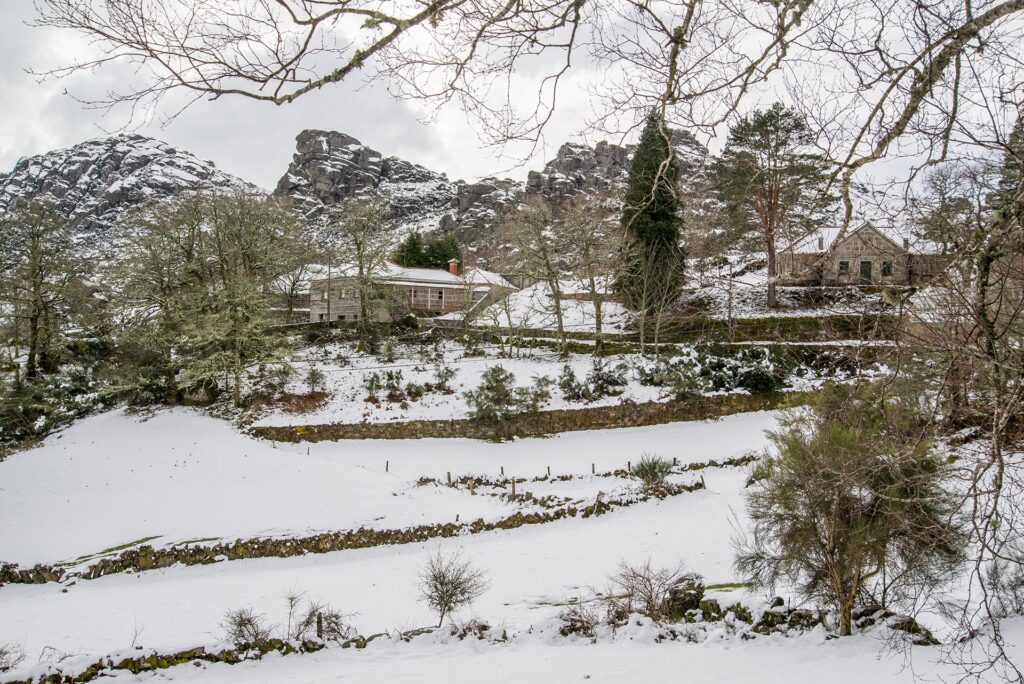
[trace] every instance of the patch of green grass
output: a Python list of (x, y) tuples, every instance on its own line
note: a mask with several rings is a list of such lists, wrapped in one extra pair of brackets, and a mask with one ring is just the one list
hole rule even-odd
[(111, 554), (115, 554), (159, 538), (162, 535), (155, 535), (146, 537), (130, 542), (94, 553), (80, 556), (70, 561), (65, 562), (59, 565), (66, 566), (70, 566)]

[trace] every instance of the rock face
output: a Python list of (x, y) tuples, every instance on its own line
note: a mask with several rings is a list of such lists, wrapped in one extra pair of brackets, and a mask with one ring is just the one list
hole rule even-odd
[[(592, 147), (574, 143), (566, 143), (559, 148), (555, 158), (547, 163), (542, 171), (529, 171), (526, 187), (527, 194), (538, 194), (559, 205), (579, 193), (607, 192), (617, 196), (624, 190), (636, 145), (621, 146), (603, 141)], [(673, 140), (679, 166), (681, 185), (686, 189), (692, 182), (695, 176), (701, 174), (708, 154), (707, 149), (685, 131), (673, 131)]]
[(0, 176), (0, 213), (17, 200), (49, 195), (56, 203), (57, 209), (70, 218), (75, 229), (83, 238), (104, 240), (112, 227), (126, 211), (146, 202), (163, 200), (185, 191), (260, 191), (254, 185), (219, 170), (211, 163), (159, 141), (133, 134), (125, 134), (87, 141), (73, 147), (19, 160), (11, 172)]
[(430, 230), (438, 226), (442, 218), (449, 212), (456, 194), (456, 187), (444, 175), (395, 157), (384, 158), (381, 154), (352, 137), (343, 133), (314, 130), (306, 130), (298, 135), (296, 150), (288, 170), (278, 183), (274, 195), (290, 198), (296, 211), (302, 216), (313, 220), (329, 207), (366, 192), (376, 192), (386, 197), (400, 222), (411, 229)]

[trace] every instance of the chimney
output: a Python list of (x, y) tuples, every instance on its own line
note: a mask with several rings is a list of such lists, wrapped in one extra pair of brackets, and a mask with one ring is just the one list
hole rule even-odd
[(459, 261), (453, 258), (448, 261), (449, 272), (453, 275), (459, 275)]
[(818, 238), (818, 251), (824, 251), (824, 239), (821, 235)]

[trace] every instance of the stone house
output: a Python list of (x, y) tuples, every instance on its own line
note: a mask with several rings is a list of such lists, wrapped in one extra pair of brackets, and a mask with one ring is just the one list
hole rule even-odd
[[(420, 318), (429, 318), (480, 309), (518, 289), (498, 274), (474, 268), (459, 275), (457, 261), (451, 260), (448, 270), (406, 267), (386, 261), (374, 276), (381, 299), (387, 304), (383, 307), (377, 307), (376, 322), (390, 322), (410, 313)], [(361, 314), (361, 303), (359, 293), (347, 272), (352, 269), (341, 267), (338, 276), (312, 280), (309, 289), (309, 322), (343, 322), (358, 321)]]
[(779, 285), (820, 286), (868, 285), (875, 286), (905, 286), (922, 284), (944, 270), (949, 259), (932, 243), (903, 236), (891, 230), (879, 229), (868, 222), (840, 237), (838, 228), (820, 229), (779, 249), (777, 255), (775, 276)]

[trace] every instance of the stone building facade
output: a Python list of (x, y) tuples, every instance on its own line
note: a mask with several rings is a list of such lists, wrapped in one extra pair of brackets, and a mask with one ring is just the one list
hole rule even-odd
[(775, 277), (780, 285), (830, 286), (901, 286), (918, 285), (926, 282), (945, 269), (949, 259), (929, 243), (909, 239), (866, 223), (840, 237), (838, 229), (819, 230), (779, 250), (777, 256)]

